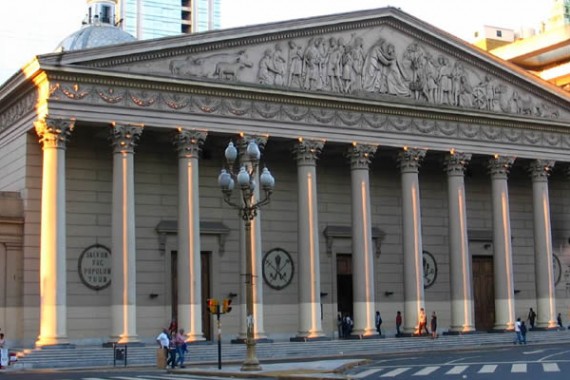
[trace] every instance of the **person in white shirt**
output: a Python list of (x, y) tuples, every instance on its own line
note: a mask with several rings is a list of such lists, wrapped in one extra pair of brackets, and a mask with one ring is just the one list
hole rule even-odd
[(168, 350), (169, 345), (170, 341), (167, 329), (163, 329), (161, 333), (157, 336), (156, 340), (160, 347), (165, 349)]
[(514, 344), (522, 344), (521, 325), (521, 319), (517, 317), (517, 321), (515, 323), (515, 329), (516, 337), (513, 343)]

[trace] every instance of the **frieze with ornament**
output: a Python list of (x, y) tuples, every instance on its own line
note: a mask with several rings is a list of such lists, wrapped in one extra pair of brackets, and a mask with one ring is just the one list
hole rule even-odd
[(20, 101), (16, 103), (5, 111), (0, 113), (0, 132), (4, 131), (5, 129), (14, 124), (24, 116), (30, 112), (33, 112), (38, 98), (37, 91), (31, 92)]
[[(220, 96), (204, 95), (188, 95), (177, 92), (147, 91), (133, 91), (125, 89), (107, 87), (103, 97), (101, 89), (85, 85), (77, 88), (80, 93), (90, 93), (85, 97), (76, 96), (70, 98), (63, 94), (63, 98), (74, 101), (96, 103), (103, 100), (110, 106), (121, 106), (166, 110), (191, 114), (208, 114), (278, 121), (307, 123), (326, 126), (337, 126), (343, 128), (368, 129), (414, 135), (433, 136), (444, 136), (493, 142), (561, 148), (570, 148), (570, 136), (567, 137), (561, 133), (493, 126), (462, 122), (450, 122), (443, 120), (427, 120), (412, 116), (341, 109), (327, 109), (323, 107), (265, 101), (226, 99)], [(116, 96), (130, 95), (115, 103), (104, 100), (110, 93)], [(53, 95), (53, 99), (62, 99), (62, 88), (71, 88), (60, 85)], [(2, 120), (7, 119), (7, 114), (2, 114)]]

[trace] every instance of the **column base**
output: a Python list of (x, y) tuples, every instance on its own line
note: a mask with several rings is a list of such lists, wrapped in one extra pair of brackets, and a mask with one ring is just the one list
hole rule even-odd
[(39, 345), (36, 343), (35, 347), (43, 350), (45, 349), (49, 350), (50, 349), (75, 349), (76, 345), (75, 344), (67, 343), (59, 343), (51, 344)]
[(35, 346), (39, 348), (75, 348), (75, 345), (74, 345), (70, 343), (68, 338), (64, 337), (66, 338), (40, 338), (35, 342)]
[(107, 341), (109, 342), (103, 342), (102, 347), (108, 348), (112, 348), (114, 345), (121, 346), (142, 347), (147, 345), (146, 344), (142, 342), (139, 341), (125, 342)]
[(444, 335), (454, 336), (461, 335), (470, 335), (479, 333), (481, 333), (475, 330), (464, 331), (460, 331), (450, 330), (451, 331), (446, 331), (441, 334)]
[(560, 326), (548, 327), (539, 327), (535, 326), (533, 329), (529, 328), (528, 331), (551, 331), (564, 330), (567, 328), (561, 328)]
[[(246, 338), (238, 337), (231, 340), (232, 345), (233, 344), (245, 344), (246, 342)], [(256, 338), (258, 339), (254, 339), (255, 343), (273, 343), (273, 340), (268, 338)]]
[(380, 335), (376, 334), (368, 335), (352, 334), (347, 337), (343, 337), (339, 339), (350, 340), (359, 340), (378, 339), (384, 339), (385, 337), (384, 335)]
[(514, 329), (506, 329), (494, 328), (490, 330), (485, 331), (488, 333), (510, 333), (514, 332)]
[(331, 340), (331, 338), (326, 336), (306, 337), (308, 336), (296, 336), (290, 338), (290, 342), (306, 342), (323, 341), (327, 341)]

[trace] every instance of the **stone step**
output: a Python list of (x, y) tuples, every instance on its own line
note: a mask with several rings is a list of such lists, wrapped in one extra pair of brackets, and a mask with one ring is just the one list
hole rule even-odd
[[(309, 342), (286, 342), (260, 343), (256, 345), (257, 357), (262, 360), (299, 359), (361, 355), (384, 352), (389, 353), (414, 350), (419, 351), (474, 347), (489, 345), (512, 344), (514, 333), (478, 333), (463, 335), (443, 335), (434, 340), (428, 337), (417, 337), (399, 338), (389, 337), (381, 339), (315, 341)], [(99, 346), (77, 346), (73, 348), (46, 348), (18, 350), (19, 361), (14, 365), (21, 368), (59, 368), (104, 367), (113, 366), (113, 349)], [(186, 363), (215, 363), (218, 359), (218, 346), (214, 343), (208, 344), (190, 345), (186, 358)], [(143, 365), (154, 366), (156, 359), (156, 345), (147, 346), (131, 346), (127, 348), (127, 362), (129, 366)], [(565, 342), (570, 342), (570, 331), (532, 331), (527, 334), (527, 339), (530, 344)], [(242, 361), (246, 354), (246, 347), (242, 344), (222, 344), (222, 361), (226, 363)], [(114, 363), (118, 366), (124, 365), (124, 361), (119, 360)]]

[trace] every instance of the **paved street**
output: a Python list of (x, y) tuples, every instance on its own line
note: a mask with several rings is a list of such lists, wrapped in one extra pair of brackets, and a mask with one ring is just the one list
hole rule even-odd
[(539, 347), (519, 346), (496, 348), (472, 351), (437, 353), (416, 353), (380, 358), (371, 358), (371, 363), (348, 371), (346, 374), (355, 379), (426, 379), (458, 378), (483, 379), (525, 379), (558, 380), (567, 379), (570, 372), (570, 344), (564, 344), (551, 347), (545, 346)]

